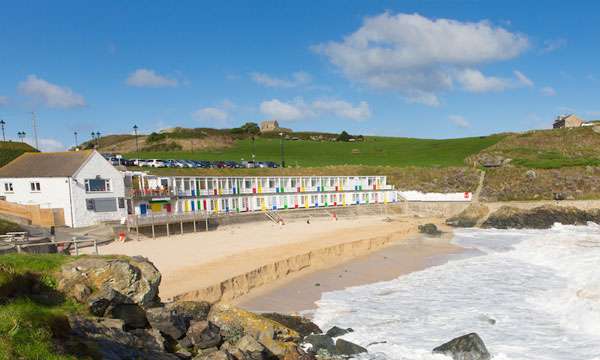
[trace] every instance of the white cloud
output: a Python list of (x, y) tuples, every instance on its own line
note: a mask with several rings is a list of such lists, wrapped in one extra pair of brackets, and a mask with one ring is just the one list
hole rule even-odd
[(448, 118), (450, 122), (457, 126), (461, 128), (469, 128), (470, 126), (470, 124), (463, 116), (459, 115), (450, 115)]
[(70, 88), (56, 85), (34, 75), (29, 75), (25, 81), (21, 82), (18, 86), (19, 90), (24, 94), (35, 98), (43, 102), (46, 106), (56, 108), (67, 108), (82, 107), (86, 105), (86, 103), (83, 96), (73, 92)]
[(472, 69), (466, 69), (457, 73), (457, 79), (464, 89), (468, 91), (475, 92), (502, 91), (511, 86), (511, 81), (508, 79), (490, 76), (489, 78), (478, 70)]
[(514, 73), (517, 79), (520, 84), (529, 87), (533, 87), (534, 85), (533, 81), (531, 80), (521, 72), (517, 70), (515, 70)]
[(8, 104), (8, 97), (4, 96), (0, 96), (0, 106), (4, 106)]
[(547, 53), (555, 51), (566, 46), (567, 44), (567, 40), (563, 38), (559, 38), (555, 39), (545, 40), (544, 43), (543, 47), (541, 51), (543, 53)]
[(131, 86), (140, 87), (149, 87), (153, 88), (164, 87), (175, 87), (178, 85), (178, 81), (174, 79), (158, 74), (153, 70), (140, 68), (136, 70), (127, 77), (126, 83)]
[(542, 95), (547, 96), (554, 96), (558, 93), (556, 91), (553, 87), (547, 86), (542, 88), (541, 87), (541, 91)]
[(220, 105), (212, 107), (207, 107), (201, 108), (192, 113), (192, 116), (198, 120), (203, 121), (208, 121), (216, 123), (220, 126), (226, 126), (231, 117), (229, 112), (236, 108), (236, 105), (228, 99), (224, 99)]
[(353, 106), (351, 103), (341, 100), (317, 100), (312, 103), (312, 106), (316, 111), (321, 112), (331, 113), (338, 117), (354, 120), (363, 120), (369, 118), (371, 114), (370, 108), (367, 102), (361, 101), (357, 106)]
[[(40, 138), (38, 142), (39, 144), (39, 150), (43, 152), (51, 152), (62, 151), (66, 150), (66, 146), (61, 142), (55, 139), (49, 138)], [(32, 146), (35, 146), (35, 141), (31, 138), (25, 138), (24, 141)]]
[(221, 109), (214, 107), (206, 107), (198, 110), (193, 113), (193, 116), (199, 119), (204, 120), (213, 120), (221, 122), (226, 121), (229, 117), (227, 112)]
[(278, 120), (287, 121), (291, 121), (309, 117), (315, 115), (307, 108), (302, 99), (297, 99), (293, 102), (283, 102), (277, 99), (271, 99), (273, 100), (263, 101), (260, 105), (260, 112), (267, 116)]
[(264, 101), (260, 104), (260, 110), (263, 114), (275, 119), (283, 121), (290, 121), (311, 118), (321, 115), (326, 115), (330, 114), (336, 117), (358, 121), (366, 119), (371, 116), (371, 111), (367, 102), (362, 101), (356, 106), (349, 102), (341, 100), (330, 100), (326, 99), (316, 100), (309, 104), (305, 103), (302, 98), (297, 98), (290, 102), (286, 102), (276, 99)]
[(249, 75), (253, 81), (261, 85), (269, 87), (280, 88), (290, 88), (308, 84), (312, 81), (312, 77), (308, 73), (304, 72), (297, 72), (293, 73), (291, 79), (280, 78), (274, 77), (265, 73), (254, 72)]
[[(440, 104), (436, 94), (453, 88), (453, 77), (480, 64), (511, 59), (519, 55), (529, 47), (529, 40), (523, 35), (510, 32), (487, 21), (475, 22), (463, 22), (447, 19), (430, 19), (417, 14), (402, 14), (392, 15), (387, 12), (376, 16), (366, 18), (360, 28), (339, 42), (330, 42), (313, 46), (314, 50), (324, 55), (349, 79), (377, 89), (386, 89), (398, 91), (411, 101), (434, 105)], [(496, 89), (501, 86), (496, 78), (491, 78), (484, 87)]]

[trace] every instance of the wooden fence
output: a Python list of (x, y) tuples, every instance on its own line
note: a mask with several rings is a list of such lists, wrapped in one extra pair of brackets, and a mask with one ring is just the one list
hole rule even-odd
[(8, 215), (23, 218), (32, 225), (35, 225), (45, 227), (65, 225), (63, 209), (44, 209), (37, 205), (26, 205), (18, 204), (2, 200), (0, 200), (0, 212)]

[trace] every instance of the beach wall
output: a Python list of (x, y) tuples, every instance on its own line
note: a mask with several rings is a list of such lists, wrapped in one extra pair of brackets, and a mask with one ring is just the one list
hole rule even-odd
[(328, 266), (332, 266), (355, 257), (367, 254), (393, 243), (401, 237), (405, 237), (416, 233), (416, 227), (377, 237), (339, 244), (296, 255), (267, 264), (248, 272), (244, 273), (208, 287), (185, 293), (174, 297), (174, 300), (182, 300), (207, 301), (211, 303), (222, 301), (231, 301), (247, 294), (254, 289), (287, 277), (301, 271), (306, 271), (312, 268), (316, 269)]

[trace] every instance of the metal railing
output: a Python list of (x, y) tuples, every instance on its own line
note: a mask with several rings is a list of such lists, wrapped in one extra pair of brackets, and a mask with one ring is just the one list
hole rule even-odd
[(40, 239), (33, 239), (29, 237), (28, 233), (24, 232), (12, 232), (5, 235), (0, 235), (0, 243), (15, 249), (17, 253), (21, 253), (25, 252), (23, 249), (35, 247), (52, 245), (57, 247), (57, 251), (61, 245), (66, 251), (71, 243), (74, 249), (75, 255), (79, 255), (81, 244), (90, 244), (94, 247), (94, 252), (97, 256), (99, 254), (98, 247), (98, 240), (95, 238), (87, 239), (75, 236), (71, 240), (59, 241), (43, 241), (44, 238)]

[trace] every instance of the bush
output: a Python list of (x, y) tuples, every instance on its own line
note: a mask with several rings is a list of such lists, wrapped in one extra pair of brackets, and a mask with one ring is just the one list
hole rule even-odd
[(154, 143), (159, 142), (166, 139), (167, 137), (167, 135), (163, 133), (159, 133), (153, 132), (151, 134), (147, 136), (145, 140), (147, 144), (148, 143)]
[(345, 131), (343, 131), (338, 135), (337, 140), (337, 141), (348, 142), (352, 137)]

